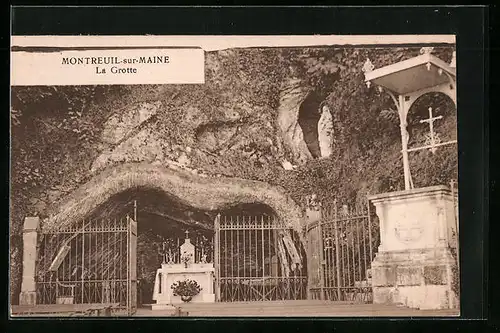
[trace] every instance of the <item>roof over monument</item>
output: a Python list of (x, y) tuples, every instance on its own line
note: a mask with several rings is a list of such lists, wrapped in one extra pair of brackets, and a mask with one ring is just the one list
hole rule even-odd
[[(425, 53), (419, 56), (377, 69), (371, 70), (367, 69), (365, 72), (365, 82), (369, 82), (387, 89), (400, 95), (402, 95), (426, 89), (449, 82), (449, 75), (456, 78), (456, 69), (449, 64), (429, 53)], [(364, 65), (370, 67), (370, 63)], [(444, 75), (446, 72), (448, 75)]]

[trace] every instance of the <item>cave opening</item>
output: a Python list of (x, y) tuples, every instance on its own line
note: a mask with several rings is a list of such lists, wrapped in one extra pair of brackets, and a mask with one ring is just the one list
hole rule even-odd
[[(67, 230), (46, 235), (43, 264), (40, 271), (47, 276), (38, 281), (43, 285), (39, 292), (49, 294), (43, 304), (58, 303), (58, 291), (74, 285), (73, 303), (113, 303), (128, 304), (128, 282), (137, 280), (137, 293), (133, 291), (139, 307), (154, 304), (153, 295), (158, 270), (164, 264), (182, 264), (180, 247), (188, 237), (195, 248), (193, 263), (213, 263), (219, 277), (218, 284), (221, 291), (220, 301), (261, 301), (267, 287), (277, 291), (265, 300), (280, 299), (304, 299), (306, 295), (307, 278), (306, 269), (306, 255), (298, 233), (289, 227), (283, 226), (273, 209), (264, 203), (238, 203), (238, 200), (213, 210), (201, 210), (165, 191), (150, 187), (133, 187), (113, 195), (94, 209), (83, 219)], [(64, 253), (58, 267), (51, 269), (60, 253)], [(262, 294), (252, 294), (252, 290), (262, 290)], [(234, 284), (236, 278), (241, 285)], [(246, 287), (248, 292), (240, 293)], [(67, 247), (67, 253), (61, 252)], [(268, 280), (275, 284), (269, 285)]]
[(153, 188), (135, 187), (114, 195), (101, 205), (95, 209), (91, 216), (95, 219), (106, 219), (115, 216), (134, 215), (133, 207), (136, 203), (137, 235), (137, 247), (136, 251), (138, 291), (137, 299), (139, 305), (153, 304), (153, 291), (157, 269), (161, 267), (162, 262), (169, 260), (166, 254), (171, 254), (173, 260), (180, 261), (179, 247), (188, 236), (197, 249), (197, 255), (204, 253), (213, 260), (213, 246), (214, 222), (217, 212), (200, 210), (193, 207), (187, 203), (172, 195), (161, 190)]
[(320, 110), (321, 98), (315, 91), (309, 93), (301, 104), (299, 108), (298, 121), (303, 133), (303, 137), (309, 151), (313, 158), (317, 158), (321, 157), (321, 153), (320, 148), (318, 137), (318, 123), (321, 117)]
[[(202, 256), (206, 255), (207, 262), (215, 264), (214, 251), (214, 221), (220, 213), (221, 224), (226, 223), (226, 229), (230, 223), (251, 224), (257, 222), (259, 228), (265, 223), (273, 224), (277, 221), (276, 213), (267, 205), (260, 202), (229, 205), (213, 211), (200, 210), (174, 196), (159, 189), (138, 187), (129, 189), (113, 196), (93, 211), (91, 219), (108, 219), (114, 216), (133, 215), (134, 202), (136, 203), (137, 231), (137, 278), (138, 282), (137, 297), (139, 306), (153, 304), (153, 291), (157, 271), (165, 261), (180, 262), (180, 247), (187, 235), (196, 248), (194, 262), (200, 262)], [(220, 257), (219, 263), (221, 275), (229, 279), (246, 275), (250, 278), (259, 278), (272, 274), (272, 264), (276, 272), (278, 263), (276, 243), (278, 234), (272, 229), (263, 231), (262, 230), (221, 230)], [(286, 233), (292, 235), (293, 242), (297, 245), (298, 255), (305, 263), (305, 253), (295, 232), (287, 230)], [(287, 275), (293, 274), (288, 268), (296, 258), (287, 257)], [(226, 292), (222, 292), (222, 301), (231, 301), (224, 297)], [(305, 274), (294, 272), (305, 279)], [(304, 272), (305, 264), (299, 269)]]

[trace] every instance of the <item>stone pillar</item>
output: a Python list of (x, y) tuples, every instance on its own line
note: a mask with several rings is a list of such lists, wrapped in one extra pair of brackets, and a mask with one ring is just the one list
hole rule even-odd
[(307, 199), (305, 219), (306, 217), (307, 243), (307, 256), (308, 288), (308, 299), (317, 299), (321, 298), (322, 278), (322, 257), (321, 249), (322, 239), (320, 233), (320, 224), (322, 217), (321, 205), (317, 200), (316, 195), (310, 195)]
[(454, 204), (450, 189), (445, 186), (428, 187), (381, 194), (368, 197), (376, 208), (376, 212), (380, 221), (380, 244), (377, 255), (372, 263), (373, 302), (378, 304), (385, 303), (400, 303), (409, 307), (423, 309), (437, 309), (456, 308), (458, 304), (458, 296), (453, 293), (451, 271), (457, 263), (451, 252), (453, 241), (450, 236), (456, 231), (454, 211)]
[(36, 265), (37, 253), (37, 236), (39, 225), (39, 217), (26, 217), (24, 221), (23, 232), (23, 248), (22, 279), (21, 290), (19, 298), (19, 305), (36, 305), (36, 299), (35, 266)]

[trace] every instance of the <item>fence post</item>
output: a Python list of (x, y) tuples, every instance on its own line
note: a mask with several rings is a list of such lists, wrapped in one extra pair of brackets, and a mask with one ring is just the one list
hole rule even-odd
[(214, 223), (214, 229), (215, 233), (214, 238), (214, 253), (215, 273), (215, 291), (216, 301), (220, 302), (220, 253), (219, 249), (220, 221), (220, 212), (216, 217)]
[(37, 252), (37, 238), (40, 220), (39, 217), (26, 217), (24, 221), (23, 232), (23, 252), (22, 275), (22, 279), (21, 290), (19, 298), (19, 305), (36, 305), (36, 284), (35, 280)]
[(321, 218), (318, 222), (318, 236), (320, 248), (320, 257), (319, 255), (320, 263), (319, 267), (320, 271), (320, 299), (324, 301), (325, 295), (324, 296), (325, 277), (324, 279), (325, 272), (324, 251), (324, 246), (322, 228), (322, 220)]
[[(321, 252), (322, 244), (323, 241), (321, 236), (320, 225), (322, 218), (321, 204), (317, 199), (316, 195), (314, 194), (306, 196), (305, 219), (305, 223), (307, 232), (308, 246), (309, 251), (307, 260), (308, 288), (308, 295), (312, 298), (317, 292), (319, 288), (321, 294), (319, 298), (323, 298), (322, 272), (323, 268), (323, 256)], [(311, 290), (312, 288), (314, 290), (314, 294)], [(319, 235), (315, 233), (319, 231)]]
[(85, 303), (84, 300), (85, 289), (84, 285), (85, 265), (85, 220), (82, 219), (82, 231), (81, 229), (82, 237), (82, 250), (81, 254), (82, 260), (81, 265), (82, 269), (81, 282), (82, 287), (81, 288), (81, 304)]
[(341, 288), (340, 277), (340, 251), (339, 244), (338, 229), (338, 225), (337, 223), (338, 219), (337, 202), (338, 201), (334, 200), (334, 217), (335, 239), (335, 248), (336, 260), (335, 264), (336, 268), (336, 274), (337, 296), (337, 300), (340, 301), (341, 299), (341, 291), (340, 286)]

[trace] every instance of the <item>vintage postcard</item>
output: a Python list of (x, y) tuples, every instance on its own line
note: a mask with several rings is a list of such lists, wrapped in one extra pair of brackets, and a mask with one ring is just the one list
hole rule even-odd
[(458, 243), (458, 170), (455, 35), (416, 35), (360, 36), (311, 35), (294, 36), (13, 36), (11, 55), (11, 139), (10, 300), (12, 317), (124, 316), (129, 317), (374, 317), (459, 316), (460, 310)]

